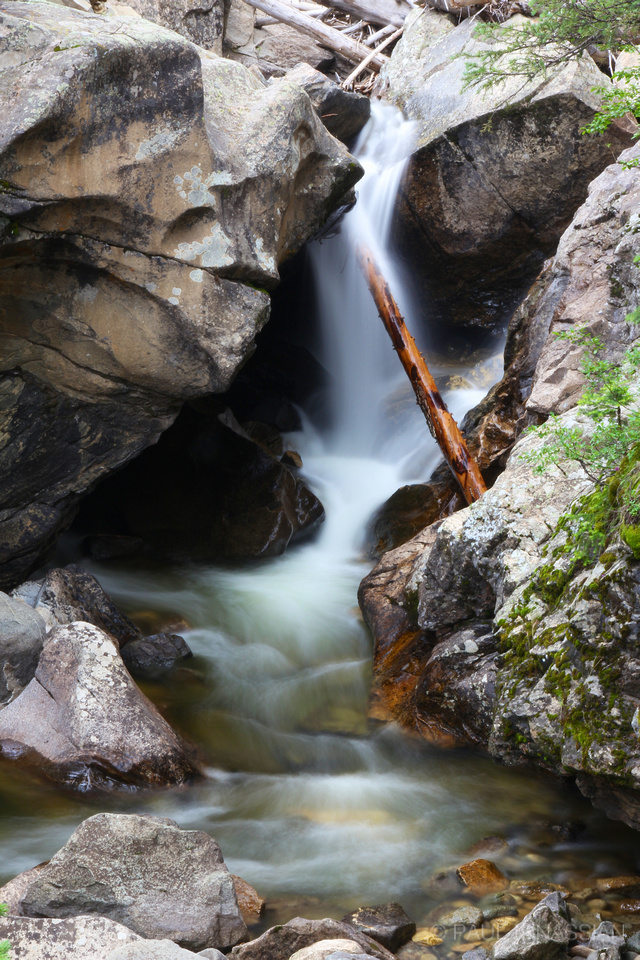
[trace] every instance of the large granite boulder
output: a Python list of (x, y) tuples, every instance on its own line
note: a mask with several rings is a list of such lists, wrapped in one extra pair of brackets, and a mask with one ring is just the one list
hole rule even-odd
[(55, 628), (49, 633), (34, 676), (20, 695), (0, 711), (0, 749), (5, 755), (33, 762), (51, 777), (78, 788), (107, 787), (114, 784), (143, 785), (181, 784), (199, 777), (199, 771), (185, 745), (132, 680), (121, 659), (116, 641), (103, 631), (91, 624), (79, 622)]
[[(454, 27), (449, 16), (427, 8), (413, 11), (386, 70), (387, 96), (416, 121), (417, 141), (400, 195), (398, 235), (401, 245), (418, 273), (426, 274), (425, 289), (433, 299), (429, 311), (465, 325), (499, 327), (506, 320), (586, 196), (588, 185), (631, 140), (632, 121), (617, 124), (603, 136), (584, 136), (581, 129), (592, 119), (599, 102), (592, 88), (610, 83), (588, 56), (528, 83), (516, 76), (488, 91), (462, 85), (466, 57), (482, 48), (473, 17)], [(517, 26), (518, 16), (507, 23), (510, 30)]]
[[(478, 503), (434, 525), (384, 558), (361, 586), (361, 602), (376, 637), (375, 667), (380, 700), (377, 706), (433, 739), (480, 743), (506, 762), (532, 762), (562, 775), (573, 774), (580, 788), (614, 816), (640, 826), (640, 752), (637, 735), (640, 665), (636, 656), (640, 566), (629, 547), (614, 538), (596, 564), (572, 570), (563, 532), (556, 529), (558, 518), (579, 495), (593, 490), (591, 482), (574, 462), (539, 476), (520, 455), (540, 447), (541, 439), (528, 435), (517, 442), (502, 475)], [(603, 356), (615, 362), (639, 334), (625, 319), (640, 301), (638, 210), (640, 191), (639, 169), (613, 165), (594, 181), (587, 200), (560, 241), (557, 254), (520, 312), (517, 337), (527, 359), (513, 381), (518, 389), (510, 433), (517, 436), (525, 423), (543, 420), (552, 412), (559, 412), (562, 422), (590, 429), (575, 407), (583, 386), (578, 345), (553, 335), (578, 325), (603, 340)], [(398, 677), (405, 685), (398, 703), (384, 695)], [(636, 147), (621, 158), (633, 162), (640, 154)], [(490, 401), (482, 414), (491, 418)]]
[(151, 444), (173, 420), (184, 398), (225, 390), (254, 346), (255, 336), (269, 315), (268, 293), (279, 281), (278, 267), (316, 231), (361, 173), (358, 165), (326, 131), (299, 85), (282, 82), (267, 86), (241, 66), (206, 53), (178, 35), (142, 19), (101, 17), (38, 0), (0, 2), (0, 103), (0, 163), (2, 167), (0, 265), (2, 352), (0, 404), (3, 443), (0, 455), (0, 584), (13, 584), (37, 564), (62, 527), (70, 521), (80, 496), (104, 476)]
[(203, 832), (181, 830), (173, 820), (151, 816), (103, 814), (85, 820), (38, 875), (19, 901), (24, 916), (61, 918), (95, 913), (121, 924), (146, 938), (172, 941), (193, 951), (210, 947), (227, 949), (246, 938), (247, 932), (239, 911), (233, 882), (216, 841)]

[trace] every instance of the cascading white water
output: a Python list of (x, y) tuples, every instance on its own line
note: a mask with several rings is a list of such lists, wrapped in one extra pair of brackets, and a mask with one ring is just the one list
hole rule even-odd
[[(359, 555), (364, 529), (373, 510), (402, 483), (427, 477), (439, 456), (410, 392), (356, 263), (353, 250), (360, 239), (373, 247), (401, 307), (416, 333), (423, 321), (387, 248), (395, 196), (411, 141), (411, 128), (392, 107), (374, 104), (372, 118), (356, 149), (367, 174), (358, 187), (358, 203), (344, 220), (338, 236), (315, 245), (312, 255), (324, 331), (319, 357), (333, 378), (331, 425), (320, 431), (305, 417), (305, 428), (290, 441), (303, 455), (305, 476), (325, 504), (327, 518), (316, 540), (290, 549), (284, 557), (247, 569), (95, 570), (105, 589), (130, 611), (151, 610), (184, 616), (193, 628), (185, 634), (197, 658), (154, 692), (183, 731), (201, 745), (210, 762), (207, 782), (187, 791), (99, 799), (98, 806), (172, 816), (184, 827), (204, 829), (218, 838), (229, 866), (266, 895), (310, 895), (321, 899), (304, 907), (305, 915), (339, 913), (362, 903), (399, 899), (419, 917), (425, 901), (420, 885), (433, 869), (482, 835), (502, 830), (505, 823), (522, 824), (533, 814), (571, 816), (571, 802), (550, 785), (498, 767), (479, 758), (435, 754), (391, 727), (370, 729), (366, 714), (372, 648), (356, 607), (356, 589), (367, 568)], [(67, 797), (55, 801), (39, 787), (22, 783), (15, 803), (8, 783), (0, 797), (16, 814), (0, 823), (0, 861), (6, 878), (52, 854), (80, 820), (95, 810), (80, 799)], [(457, 418), (485, 392), (467, 389), (446, 395)], [(553, 853), (556, 874), (573, 855)], [(522, 836), (512, 844), (512, 857), (529, 848)], [(580, 815), (594, 817), (584, 805)]]

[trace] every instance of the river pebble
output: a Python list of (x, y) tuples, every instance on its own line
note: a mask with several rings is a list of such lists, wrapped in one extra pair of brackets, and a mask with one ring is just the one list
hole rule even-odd
[(431, 946), (442, 944), (443, 939), (440, 935), (438, 928), (432, 927), (430, 928), (426, 928), (418, 929), (412, 938), (414, 942), (420, 943)]
[(497, 934), (501, 936), (513, 929), (519, 922), (518, 918), (508, 917), (498, 917), (493, 920), (491, 925)]
[(483, 919), (486, 921), (491, 921), (497, 918), (506, 917), (518, 917), (518, 908), (515, 906), (509, 906), (505, 905), (503, 906), (499, 906), (483, 909)]
[(483, 916), (482, 911), (478, 908), (467, 905), (456, 909), (439, 917), (438, 922), (441, 927), (449, 928), (461, 925), (472, 927), (478, 927), (482, 922)]

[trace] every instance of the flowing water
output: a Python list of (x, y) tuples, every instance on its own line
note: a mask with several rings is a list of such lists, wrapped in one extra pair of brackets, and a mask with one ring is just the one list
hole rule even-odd
[[(392, 726), (373, 725), (366, 717), (372, 647), (356, 606), (356, 587), (368, 568), (361, 556), (363, 532), (373, 510), (401, 484), (427, 477), (439, 456), (408, 389), (355, 262), (354, 247), (364, 239), (373, 249), (411, 327), (425, 331), (425, 320), (387, 246), (395, 195), (411, 140), (412, 129), (391, 107), (377, 107), (356, 149), (367, 174), (358, 189), (359, 201), (336, 236), (314, 246), (311, 255), (320, 293), (323, 339), (316, 349), (332, 380), (330, 417), (321, 429), (303, 412), (304, 429), (288, 440), (303, 456), (305, 477), (326, 506), (326, 519), (316, 540), (292, 547), (284, 557), (238, 570), (207, 568), (92, 568), (108, 592), (151, 631), (184, 617), (190, 629), (184, 633), (196, 657), (165, 680), (145, 688), (176, 726), (199, 745), (207, 764), (207, 780), (192, 788), (152, 794), (128, 793), (91, 799), (50, 789), (5, 763), (0, 766), (0, 881), (52, 854), (83, 818), (102, 809), (151, 812), (175, 818), (183, 827), (204, 829), (219, 840), (229, 867), (281, 906), (270, 917), (336, 915), (363, 903), (398, 900), (419, 919), (431, 904), (423, 886), (435, 870), (466, 855), (470, 845), (488, 834), (500, 834), (510, 842), (500, 864), (515, 876), (545, 875), (561, 881), (571, 875), (636, 871), (637, 836), (608, 822), (569, 789), (534, 775), (506, 769), (468, 752), (438, 753)], [(449, 391), (445, 397), (458, 418), (485, 393), (487, 385)], [(549, 825), (580, 819), (586, 824), (582, 841), (559, 840)], [(474, 370), (457, 370), (473, 384)]]

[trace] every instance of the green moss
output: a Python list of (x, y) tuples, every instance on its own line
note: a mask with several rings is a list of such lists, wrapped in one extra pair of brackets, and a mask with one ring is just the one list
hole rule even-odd
[(620, 535), (623, 541), (632, 549), (635, 559), (640, 559), (640, 524), (622, 524), (620, 528)]
[(617, 557), (615, 553), (609, 551), (605, 551), (600, 555), (598, 559), (601, 564), (606, 568), (616, 561)]

